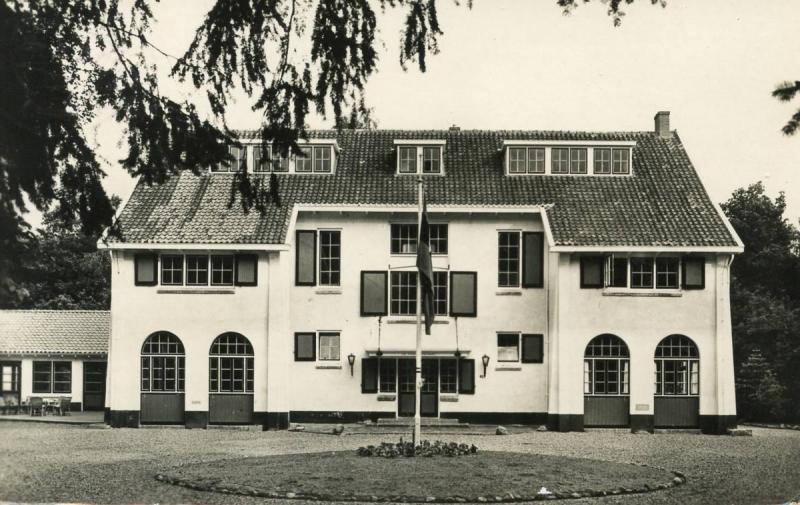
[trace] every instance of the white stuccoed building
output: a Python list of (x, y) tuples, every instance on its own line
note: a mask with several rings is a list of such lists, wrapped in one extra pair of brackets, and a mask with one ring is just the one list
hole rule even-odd
[[(139, 184), (101, 245), (112, 255), (111, 335), (106, 420), (112, 426), (173, 423), (202, 428), (211, 423), (260, 424), (266, 429), (285, 428), (289, 422), (343, 421), (414, 416), (417, 178), (422, 176), (431, 230), (437, 316), (430, 335), (423, 338), (422, 415), (471, 422), (544, 424), (564, 432), (599, 425), (651, 430), (660, 427), (698, 427), (711, 434), (736, 425), (729, 296), (730, 263), (743, 246), (721, 211), (709, 198), (665, 112), (659, 112), (651, 132), (475, 131), (395, 131), (375, 130), (311, 131), (301, 157), (282, 158), (262, 149), (255, 131), (241, 133), (242, 148), (231, 148), (235, 163), (198, 175), (183, 172), (160, 185)], [(263, 208), (244, 211), (236, 187), (243, 171), (263, 192)]]

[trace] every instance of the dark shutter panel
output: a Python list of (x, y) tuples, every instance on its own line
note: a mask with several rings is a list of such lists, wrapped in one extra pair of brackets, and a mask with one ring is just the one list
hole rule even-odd
[(613, 272), (612, 273), (611, 286), (624, 288), (627, 287), (628, 265), (628, 258), (613, 258), (612, 268)]
[(384, 316), (388, 314), (387, 291), (387, 272), (383, 271), (361, 271), (361, 305), (361, 316)]
[(705, 289), (705, 257), (688, 257), (683, 259), (683, 270), (682, 274), (683, 280), (683, 289)]
[(236, 268), (235, 284), (239, 286), (257, 286), (257, 256), (250, 254), (241, 254), (236, 256), (235, 262)]
[(543, 363), (543, 334), (522, 334), (522, 363)]
[(361, 363), (362, 371), (362, 381), (361, 388), (363, 394), (372, 393), (377, 393), (378, 389), (378, 358), (363, 358)]
[(307, 286), (312, 286), (316, 284), (316, 230), (298, 230), (296, 233), (296, 241), (295, 245), (296, 253), (296, 285)]
[(529, 287), (538, 288), (543, 287), (543, 261), (544, 263), (543, 233), (539, 232), (523, 232), (523, 254), (522, 277), (522, 287)]
[(157, 256), (154, 254), (136, 254), (134, 258), (135, 276), (135, 285), (146, 286), (157, 285), (158, 272), (157, 271), (158, 265)]
[(605, 258), (601, 256), (586, 256), (580, 258), (580, 288), (603, 288), (604, 272)]
[(459, 394), (474, 394), (475, 388), (475, 359), (459, 359)]
[(450, 277), (450, 315), (462, 317), (477, 317), (477, 272), (451, 272)]
[(297, 332), (295, 335), (295, 346), (294, 353), (295, 361), (316, 361), (316, 334), (312, 332)]

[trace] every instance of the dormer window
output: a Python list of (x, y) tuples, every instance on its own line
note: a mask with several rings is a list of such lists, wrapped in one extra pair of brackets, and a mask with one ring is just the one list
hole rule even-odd
[(262, 156), (262, 146), (253, 146), (253, 172), (256, 173), (271, 172), (284, 173), (289, 171), (289, 158), (282, 156), (270, 146), (267, 147), (265, 151), (266, 156)]
[(245, 171), (247, 166), (247, 146), (238, 147), (236, 146), (229, 146), (229, 155), (233, 159), (220, 162), (220, 163), (212, 167), (212, 171), (217, 172), (238, 172)]
[[(590, 141), (568, 140), (564, 141), (546, 140), (505, 140), (504, 144), (505, 156), (505, 170), (507, 175), (549, 174), (554, 175), (630, 175), (632, 150), (635, 145), (634, 141)], [(591, 173), (588, 167), (592, 167)]]
[[(239, 172), (250, 171), (254, 173), (286, 173), (329, 174), (335, 172), (336, 162), (337, 142), (333, 139), (328, 140), (315, 140), (299, 145), (300, 153), (282, 156), (279, 151), (270, 145), (264, 146), (260, 144), (245, 144), (240, 147), (234, 146), (229, 146), (229, 152), (232, 159), (230, 162), (226, 161), (212, 167), (211, 172)], [(247, 159), (252, 158), (252, 163)]]
[(443, 153), (444, 141), (414, 141), (396, 140), (397, 150), (397, 173), (402, 175), (409, 174), (415, 174), (438, 175), (443, 173)]

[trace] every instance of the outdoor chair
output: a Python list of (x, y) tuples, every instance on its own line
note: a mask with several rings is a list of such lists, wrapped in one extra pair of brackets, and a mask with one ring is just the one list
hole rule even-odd
[(5, 414), (7, 409), (6, 403), (4, 398), (0, 397), (0, 414)]
[(33, 416), (38, 412), (38, 415), (43, 416), (44, 414), (44, 405), (42, 397), (31, 397), (29, 401), (29, 407), (30, 415)]
[(12, 396), (8, 396), (4, 399), (6, 406), (6, 413), (12, 414), (19, 414), (20, 410), (20, 405), (15, 395), (10, 395)]
[(58, 410), (59, 415), (63, 416), (70, 415), (71, 397), (60, 397), (58, 403), (53, 407)]

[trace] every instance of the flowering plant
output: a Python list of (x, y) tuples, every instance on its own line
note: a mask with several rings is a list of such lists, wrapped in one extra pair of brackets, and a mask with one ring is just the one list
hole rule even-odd
[(478, 449), (474, 444), (470, 445), (463, 443), (436, 441), (423, 440), (419, 444), (415, 445), (411, 442), (406, 442), (401, 437), (398, 443), (383, 442), (378, 445), (369, 445), (357, 448), (357, 455), (367, 457), (373, 456), (389, 458), (422, 456), (422, 457), (445, 456), (450, 457), (471, 455), (477, 453)]

